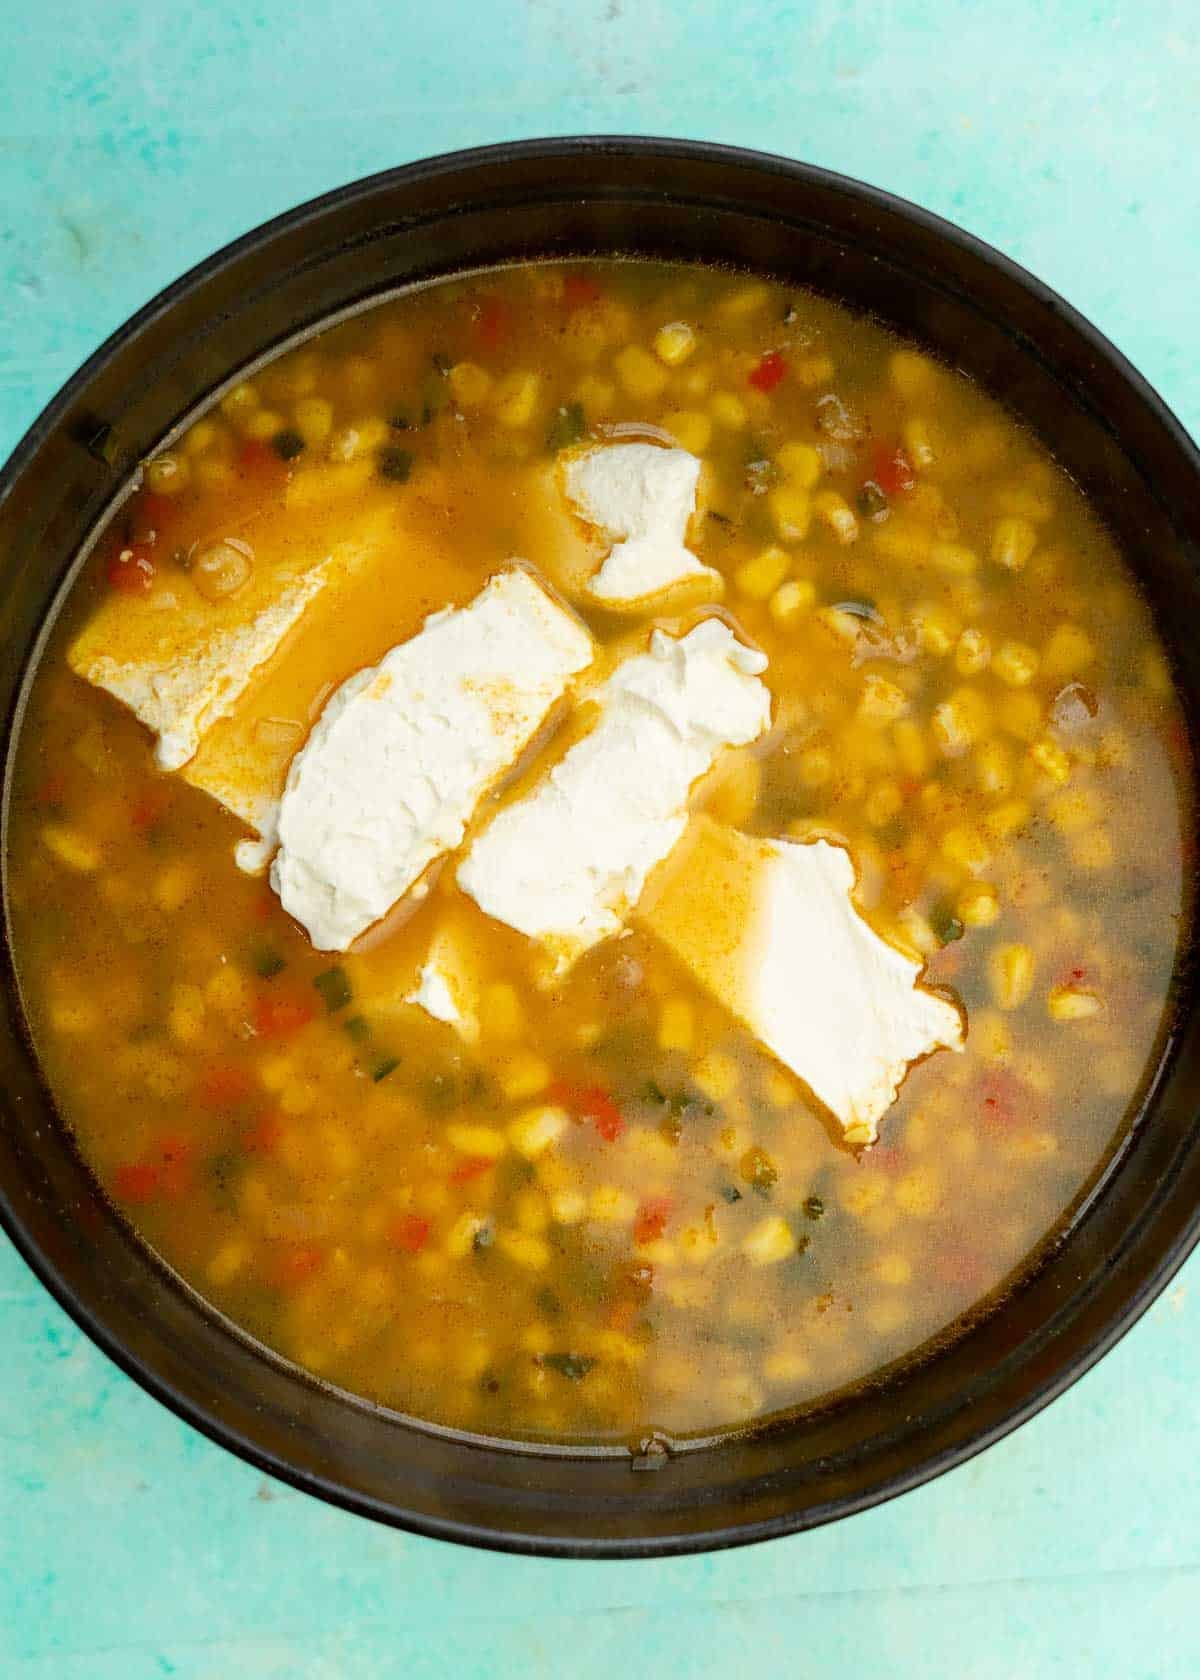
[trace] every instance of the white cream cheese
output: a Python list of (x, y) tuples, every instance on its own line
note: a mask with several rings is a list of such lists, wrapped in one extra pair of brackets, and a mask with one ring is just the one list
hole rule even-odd
[(431, 940), (414, 989), (405, 996), (404, 1001), (423, 1010), (434, 1019), (453, 1027), (466, 1044), (476, 1044), (480, 1035), (481, 982), (479, 956), (475, 942), (465, 937), (457, 925), (451, 921), (441, 926)]
[(698, 816), (678, 853), (639, 911), (639, 922), (656, 934), (695, 975), (837, 1118), (849, 1143), (873, 1143), (880, 1119), (892, 1103), (911, 1063), (938, 1048), (963, 1048), (963, 1020), (954, 1005), (917, 984), (922, 968), (879, 936), (853, 905), (854, 869), (847, 851), (823, 841), (807, 843), (751, 838)]
[(763, 654), (740, 643), (722, 621), (710, 617), (680, 639), (655, 630), (649, 651), (624, 660), (597, 693), (599, 720), (529, 795), (501, 812), (470, 849), (458, 871), (458, 883), (488, 915), (549, 946), (561, 971), (589, 946), (618, 931), (640, 896), (649, 872), (669, 852), (686, 828), (688, 792), (724, 747), (748, 744), (768, 728), (771, 693), (758, 677), (768, 662)]
[(565, 471), (566, 495), (586, 520), (618, 540), (588, 585), (588, 593), (598, 601), (615, 607), (651, 597), (694, 578), (716, 579), (719, 575), (701, 563), (685, 545), (686, 530), (694, 510), (701, 462), (686, 450), (633, 442), (602, 446), (570, 459)]
[(329, 699), (303, 748), (292, 761), (278, 815), (279, 849), (271, 866), (271, 882), (286, 910), (305, 926), (318, 949), (344, 949), (406, 893), (433, 859), (458, 845), (479, 800), (511, 769), (575, 674), (592, 661), (591, 635), (520, 567), (496, 575), (469, 605), (432, 614), (418, 635), (392, 649), (378, 665), (349, 677)]

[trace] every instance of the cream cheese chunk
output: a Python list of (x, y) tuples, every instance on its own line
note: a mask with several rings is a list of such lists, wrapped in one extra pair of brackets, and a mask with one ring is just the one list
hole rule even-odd
[(706, 988), (799, 1078), (840, 1123), (848, 1143), (873, 1143), (881, 1118), (894, 1101), (910, 1063), (940, 1048), (963, 1049), (963, 1016), (950, 1002), (919, 985), (922, 968), (879, 936), (852, 903), (855, 870), (846, 850), (821, 840), (807, 843), (752, 838), (697, 816), (685, 841), (647, 896), (637, 920), (664, 942)]
[(480, 1035), (481, 985), (478, 958), (473, 942), (466, 940), (452, 922), (439, 929), (430, 942), (414, 989), (405, 996), (404, 1002), (420, 1008), (431, 1017), (452, 1027), (467, 1044), (476, 1044)]
[(701, 563), (684, 544), (688, 523), (695, 509), (701, 461), (683, 449), (632, 442), (604, 445), (570, 459), (565, 472), (566, 495), (584, 519), (618, 539), (587, 587), (595, 601), (617, 607), (657, 595), (695, 578), (717, 579), (718, 574)]
[(330, 697), (303, 747), (291, 763), (278, 814), (279, 847), (271, 867), (271, 882), (285, 909), (305, 927), (317, 948), (342, 950), (405, 895), (434, 858), (458, 846), (479, 801), (513, 767), (575, 675), (592, 661), (592, 637), (524, 570), (517, 567), (493, 577), (469, 605), (432, 614), (416, 636), (392, 649), (379, 664), (350, 676)]
[(488, 915), (547, 945), (560, 972), (588, 947), (619, 930), (640, 897), (649, 872), (670, 852), (686, 828), (688, 793), (725, 747), (748, 744), (769, 726), (771, 693), (759, 678), (768, 663), (764, 654), (741, 643), (724, 622), (710, 617), (680, 639), (654, 630), (649, 651), (626, 658), (597, 692), (598, 720), (527, 796), (503, 810), (473, 844), (458, 869), (458, 883)]

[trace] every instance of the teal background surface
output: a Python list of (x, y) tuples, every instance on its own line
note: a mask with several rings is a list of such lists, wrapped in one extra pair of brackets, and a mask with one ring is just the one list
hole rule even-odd
[[(1193, 0), (1144, 0), (1120, 9), (1079, 0), (601, 0), (301, 0), (209, 0), (186, 9), (152, 0), (44, 0), (13, 10), (0, 59), (0, 456), (94, 345), (179, 271), (268, 216), (358, 175), (434, 152), (521, 136), (588, 131), (661, 133), (762, 146), (858, 176), (918, 201), (998, 245), (1067, 295), (1136, 362), (1195, 433), (1200, 426), (1200, 347), (1195, 343), (1200, 51)], [(1097, 1369), (1032, 1424), (953, 1474), (883, 1508), (814, 1534), (723, 1555), (645, 1564), (572, 1564), (489, 1556), (382, 1530), (275, 1485), (194, 1434), (125, 1379), (67, 1321), (0, 1237), (0, 1675), (6, 1680), (424, 1680), (428, 1676), (655, 1676), (954, 1676), (956, 1680), (1182, 1680), (1200, 1674), (1200, 1258)]]

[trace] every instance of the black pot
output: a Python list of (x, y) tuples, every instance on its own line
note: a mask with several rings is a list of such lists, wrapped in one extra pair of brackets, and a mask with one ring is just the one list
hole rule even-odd
[[(1100, 335), (1044, 286), (959, 230), (889, 196), (802, 164), (725, 148), (651, 140), (589, 139), (523, 143), (451, 156), (374, 177), (304, 206), (226, 248), (158, 297), (92, 356), (35, 424), (0, 477), (0, 699), (11, 749), (23, 680), (63, 580), (135, 468), (232, 374), (305, 330), (390, 288), (507, 259), (617, 253), (744, 264), (831, 294), (923, 341), (973, 376), (1039, 433), (1110, 525), (1155, 608), (1190, 720), (1200, 700), (1199, 618), (1200, 456), (1163, 403)], [(1199, 1023), (1189, 972), (1177, 975), (1175, 1023), (1126, 1141), (1080, 1205), (1068, 1234), (998, 1309), (940, 1352), (824, 1412), (706, 1449), (673, 1454), (651, 1472), (616, 1452), (510, 1448), (415, 1424), (318, 1384), (244, 1336), (155, 1260), (112, 1212), (59, 1123), (30, 1049), (6, 947), (7, 1006), (0, 1024), (0, 1213), (13, 1241), (60, 1303), (119, 1365), (190, 1423), (272, 1474), (351, 1509), (431, 1535), (505, 1549), (579, 1556), (653, 1556), (757, 1540), (845, 1516), (926, 1480), (1002, 1436), (1084, 1372), (1140, 1314), (1180, 1265), (1200, 1231)]]

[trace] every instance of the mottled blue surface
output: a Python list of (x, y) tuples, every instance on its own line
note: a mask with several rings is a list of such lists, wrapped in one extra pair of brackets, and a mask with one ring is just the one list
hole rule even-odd
[[(183, 268), (268, 215), (355, 176), (434, 151), (527, 135), (588, 131), (665, 133), (743, 143), (793, 154), (878, 183), (946, 214), (1026, 263), (1091, 316), (1141, 367), (1195, 431), (1200, 427), (1200, 354), (1193, 332), (1200, 211), (1195, 158), (1200, 67), (1194, 0), (1143, 0), (1120, 9), (1076, 0), (800, 0), (529, 0), (523, 5), (449, 0), (427, 7), (390, 0), (208, 0), (200, 6), (53, 0), (6, 13), (0, 93), (0, 455), (95, 343)], [(389, 1533), (276, 1486), (193, 1434), (118, 1374), (55, 1309), (11, 1250), (0, 1246), (0, 1668), (4, 1680), (377, 1680), (386, 1676), (740, 1676), (955, 1676), (957, 1680), (1191, 1680), (1200, 1670), (1200, 1445), (1197, 1263), (1100, 1367), (1039, 1419), (973, 1463), (888, 1507), (812, 1535), (722, 1556), (651, 1564), (575, 1565), (494, 1557)]]

